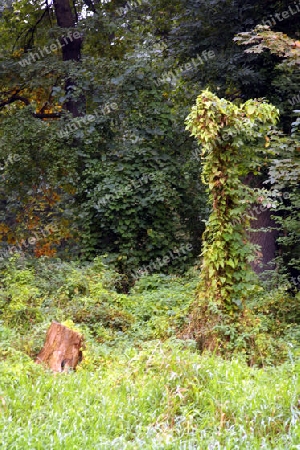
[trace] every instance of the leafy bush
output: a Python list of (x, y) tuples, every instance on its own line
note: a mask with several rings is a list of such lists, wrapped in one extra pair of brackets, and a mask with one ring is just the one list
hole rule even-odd
[(19, 326), (23, 327), (31, 322), (38, 322), (42, 320), (40, 308), (42, 301), (42, 296), (40, 290), (34, 285), (35, 279), (34, 273), (30, 269), (14, 270), (13, 263), (16, 259), (16, 257), (14, 257), (10, 266), (3, 279), (2, 283), (3, 287), (0, 293), (0, 314), (2, 312), (5, 321), (14, 326)]
[[(68, 320), (80, 327), (89, 338), (89, 345), (96, 343), (104, 343), (112, 347), (116, 346), (139, 345), (145, 341), (153, 339), (166, 339), (172, 336), (198, 338), (198, 347), (201, 351), (201, 335), (196, 336), (190, 329), (190, 311), (198, 284), (198, 270), (191, 271), (184, 277), (159, 274), (143, 276), (138, 280), (128, 295), (117, 293), (113, 286), (119, 278), (105, 266), (99, 257), (94, 263), (81, 266), (74, 263), (63, 263), (59, 260), (49, 260), (43, 259), (34, 262), (13, 257), (3, 275), (2, 287), (0, 291), (1, 316), (5, 333), (14, 328), (11, 339), (12, 347), (33, 357), (41, 348), (46, 331), (51, 321), (55, 320), (61, 322)], [(215, 325), (220, 336), (219, 351), (225, 358), (242, 353), (250, 365), (263, 365), (282, 362), (286, 360), (290, 344), (299, 347), (299, 325), (300, 319), (297, 306), (298, 296), (294, 297), (283, 289), (269, 291), (259, 291), (248, 300), (246, 309), (236, 324), (223, 312), (219, 312), (219, 322)]]

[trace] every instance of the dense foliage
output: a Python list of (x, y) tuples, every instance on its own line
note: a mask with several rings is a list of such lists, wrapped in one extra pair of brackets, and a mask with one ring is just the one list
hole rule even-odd
[[(4, 6), (1, 17), (1, 139), (0, 154), (2, 163), (1, 212), (1, 229), (5, 255), (10, 246), (30, 237), (32, 232), (41, 235), (49, 222), (56, 231), (49, 240), (42, 239), (34, 250), (36, 255), (54, 255), (89, 258), (94, 255), (107, 253), (117, 269), (131, 279), (133, 274), (160, 259), (181, 245), (189, 245), (193, 249), (182, 258), (173, 258), (170, 264), (161, 266), (159, 271), (184, 270), (200, 254), (201, 238), (208, 211), (204, 190), (200, 180), (201, 168), (197, 150), (184, 128), (184, 120), (200, 91), (208, 85), (218, 94), (236, 102), (255, 96), (268, 97), (281, 111), (280, 121), (288, 131), (291, 123), (292, 106), (283, 97), (291, 100), (296, 93), (297, 71), (290, 66), (285, 70), (277, 68), (278, 58), (265, 52), (246, 53), (233, 40), (235, 33), (247, 33), (260, 22), (272, 23), (276, 31), (268, 40), (276, 41), (276, 32), (289, 30), (291, 42), (297, 29), (296, 17), (285, 2), (262, 2), (183, 2), (179, 0), (171, 4), (165, 1), (137, 2), (95, 2), (75, 3), (73, 11), (67, 0), (61, 0), (52, 4), (13, 2)], [(290, 11), (285, 20), (273, 19), (276, 10)], [(27, 227), (20, 227), (20, 217), (25, 210)], [(289, 41), (284, 37), (282, 46), (286, 51)], [(61, 16), (60, 4), (69, 12)], [(286, 59), (289, 54), (280, 52)]]

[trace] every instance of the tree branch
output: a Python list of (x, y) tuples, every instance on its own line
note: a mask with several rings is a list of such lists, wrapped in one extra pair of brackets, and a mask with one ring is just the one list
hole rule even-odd
[[(13, 95), (13, 96), (6, 100), (1, 102), (0, 104), (0, 108), (2, 108), (17, 101), (21, 101), (22, 102), (26, 105), (30, 105), (30, 101), (25, 97), (17, 95)], [(61, 113), (33, 113), (32, 115), (37, 118), (42, 119), (48, 119), (59, 118), (61, 117)]]
[[(13, 51), (15, 50), (16, 46), (17, 43), (23, 34), (25, 33), (24, 40), (24, 49), (28, 49), (33, 41), (34, 37), (34, 34), (38, 25), (42, 20), (47, 13), (50, 19), (50, 9), (48, 4), (46, 0), (46, 6), (41, 16), (34, 25), (27, 30), (23, 30), (16, 39), (13, 46)], [(31, 37), (27, 43), (25, 41), (30, 32), (31, 33)], [(50, 21), (51, 23), (51, 18)]]
[(44, 119), (59, 118), (61, 117), (61, 113), (33, 113), (33, 116), (40, 119)]
[(15, 102), (16, 101), (21, 101), (27, 105), (27, 107), (30, 103), (29, 100), (25, 97), (20, 96), (16, 95), (13, 95), (13, 96), (6, 100), (1, 102), (0, 104), (0, 108), (1, 108), (7, 105)]
[(73, 7), (75, 16), (75, 20), (77, 24), (78, 22), (78, 13), (76, 8), (76, 4), (74, 0), (72, 0)]

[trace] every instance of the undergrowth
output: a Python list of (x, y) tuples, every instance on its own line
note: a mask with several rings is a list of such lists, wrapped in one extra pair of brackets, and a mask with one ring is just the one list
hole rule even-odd
[[(258, 294), (249, 300), (248, 308), (256, 319), (256, 325), (243, 334), (233, 329), (223, 330), (229, 337), (223, 356), (199, 352), (194, 341), (182, 335), (189, 323), (189, 312), (193, 302), (198, 280), (197, 272), (190, 271), (186, 276), (156, 275), (142, 277), (128, 295), (118, 293), (115, 288), (120, 277), (107, 269), (100, 259), (89, 265), (81, 266), (77, 264), (45, 259), (32, 262), (15, 257), (2, 269), (0, 289), (0, 448), (21, 450), (26, 449), (146, 449), (300, 449), (299, 367), (298, 352), (300, 333), (297, 305), (299, 298), (291, 296), (284, 288)], [(34, 358), (42, 346), (47, 329), (53, 319), (80, 330), (85, 336), (84, 358), (76, 371), (54, 375), (34, 363)], [(236, 332), (235, 340), (229, 338)]]

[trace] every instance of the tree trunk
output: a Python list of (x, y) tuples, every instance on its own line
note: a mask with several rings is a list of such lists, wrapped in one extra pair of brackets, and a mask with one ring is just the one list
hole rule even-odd
[[(79, 62), (81, 59), (81, 49), (83, 40), (82, 37), (76, 38), (73, 35), (70, 29), (75, 28), (76, 24), (75, 10), (73, 13), (70, 0), (55, 0), (53, 1), (58, 26), (66, 30), (66, 34), (60, 39), (62, 47), (63, 61), (72, 61)], [(77, 98), (70, 98), (65, 104), (65, 108), (75, 117), (82, 116), (85, 112), (85, 99), (84, 95), (81, 95)], [(70, 77), (65, 84), (66, 93), (72, 96), (73, 86), (76, 87), (76, 83)]]
[[(252, 268), (258, 275), (267, 270), (274, 269), (274, 265), (269, 264), (276, 257), (276, 242), (279, 232), (275, 222), (271, 218), (272, 212), (261, 204), (258, 204), (251, 208), (251, 214), (255, 220), (251, 221), (250, 228), (255, 231), (249, 231), (248, 236), (251, 243), (260, 246), (260, 250), (257, 253), (257, 257), (251, 264)], [(254, 188), (260, 188), (265, 187), (262, 177), (255, 176), (251, 173), (245, 178), (244, 183)]]
[(256, 219), (251, 222), (251, 228), (258, 231), (249, 232), (249, 239), (252, 244), (257, 244), (260, 246), (261, 250), (257, 252), (257, 258), (251, 264), (254, 271), (259, 274), (266, 270), (270, 270), (275, 268), (274, 264), (269, 263), (275, 258), (276, 254), (276, 240), (278, 236), (278, 230), (275, 223), (271, 218), (272, 214), (270, 210), (260, 210), (259, 206), (252, 214)]
[(61, 372), (65, 371), (69, 368), (75, 369), (77, 365), (82, 359), (82, 354), (83, 336), (59, 323), (53, 321), (48, 330), (43, 348), (38, 355), (36, 359), (36, 363), (45, 363), (53, 372)]

